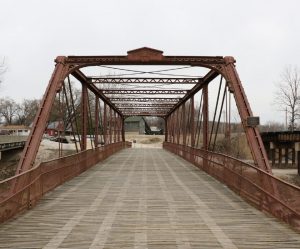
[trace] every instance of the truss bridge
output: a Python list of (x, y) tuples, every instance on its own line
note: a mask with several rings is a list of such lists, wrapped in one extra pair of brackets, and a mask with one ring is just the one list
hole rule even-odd
[[(253, 114), (237, 71), (234, 58), (229, 56), (174, 56), (164, 55), (163, 51), (145, 47), (129, 51), (126, 55), (108, 56), (57, 56), (55, 67), (23, 151), (15, 176), (0, 182), (0, 248), (300, 248), (300, 188), (284, 181), (274, 176), (258, 129), (259, 119)], [(155, 138), (163, 138), (161, 148), (132, 148), (132, 142), (127, 136), (124, 124), (127, 117), (140, 116), (161, 126), (165, 134)], [(49, 123), (54, 121), (59, 124), (56, 137), (57, 153), (55, 158), (41, 162), (37, 160), (41, 147), (51, 143), (44, 138)], [(62, 144), (65, 138), (73, 142), (68, 145)]]

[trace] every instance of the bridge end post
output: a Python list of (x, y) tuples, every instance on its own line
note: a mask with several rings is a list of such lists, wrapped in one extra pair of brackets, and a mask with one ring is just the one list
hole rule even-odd
[(66, 57), (62, 56), (58, 56), (55, 60), (56, 64), (53, 73), (49, 82), (45, 93), (38, 110), (32, 126), (31, 132), (28, 138), (24, 149), (17, 167), (16, 174), (23, 172), (32, 168), (34, 163), (37, 152), (38, 152), (39, 146), (45, 130), (52, 106), (54, 102), (56, 94), (61, 88), (69, 66), (65, 64)]
[(225, 62), (223, 70), (224, 76), (227, 81), (230, 91), (233, 93), (236, 103), (241, 119), (242, 123), (253, 158), (256, 165), (260, 168), (272, 174), (272, 170), (268, 160), (267, 154), (264, 147), (260, 134), (257, 127), (248, 124), (248, 119), (253, 116), (251, 108), (241, 82), (238, 74), (235, 67), (235, 59), (229, 56), (224, 58)]

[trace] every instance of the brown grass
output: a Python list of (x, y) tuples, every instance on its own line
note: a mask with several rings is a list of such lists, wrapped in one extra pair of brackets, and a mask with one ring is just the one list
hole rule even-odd
[(149, 144), (158, 143), (162, 142), (162, 139), (158, 137), (151, 137), (153, 138), (145, 139), (140, 141), (141, 144)]

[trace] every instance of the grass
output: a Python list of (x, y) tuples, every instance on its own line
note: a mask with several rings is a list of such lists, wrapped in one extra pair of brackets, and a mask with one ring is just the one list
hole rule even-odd
[(151, 137), (153, 138), (145, 139), (140, 141), (141, 144), (149, 144), (158, 143), (162, 142), (162, 139), (158, 137)]

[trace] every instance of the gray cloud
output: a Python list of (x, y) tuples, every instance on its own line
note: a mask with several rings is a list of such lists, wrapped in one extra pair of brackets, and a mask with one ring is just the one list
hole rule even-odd
[(299, 43), (300, 17), (298, 13), (300, 2), (296, 0), (278, 1), (240, 1), (236, 0), (218, 1), (189, 0), (185, 1), (164, 0), (94, 1), (54, 0), (32, 1), (2, 0), (0, 11), (0, 55), (7, 58), (9, 69), (6, 74), (0, 90), (0, 97), (7, 96), (17, 99), (39, 97), (43, 94), (54, 67), (53, 59), (58, 55), (126, 54), (127, 50), (147, 46), (163, 50), (166, 55), (233, 55), (237, 60), (237, 67), (245, 89), (254, 113), (260, 116), (263, 122), (270, 120), (284, 121), (284, 114), (277, 112), (272, 105), (274, 85), (284, 67), (289, 64), (297, 64), (300, 56)]

